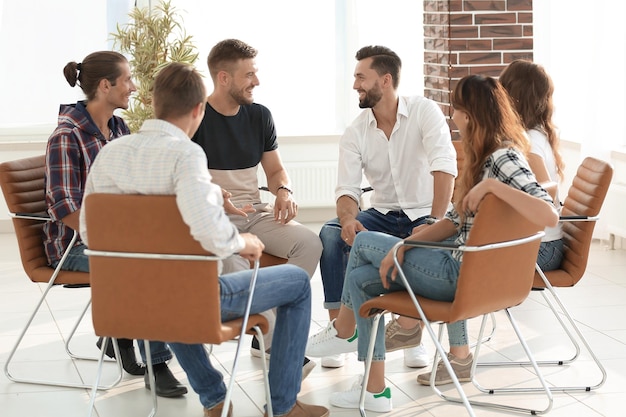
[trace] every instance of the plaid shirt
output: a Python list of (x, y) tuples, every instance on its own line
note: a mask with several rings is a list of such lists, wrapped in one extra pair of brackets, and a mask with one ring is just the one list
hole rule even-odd
[(111, 131), (111, 138), (105, 138), (93, 121), (85, 106), (87, 102), (79, 102), (74, 105), (61, 105), (58, 120), (58, 126), (48, 140), (46, 152), (45, 188), (48, 213), (54, 221), (44, 224), (44, 243), (47, 257), (50, 265), (59, 260), (69, 245), (74, 231), (59, 220), (81, 208), (84, 187), (86, 180), (87, 174), (97, 154), (109, 140), (130, 133), (129, 129), (125, 123), (120, 117), (114, 116), (109, 120), (108, 125)]
[[(483, 179), (490, 178), (494, 178), (512, 187), (549, 202), (552, 204), (552, 199), (548, 193), (538, 184), (524, 156), (516, 150), (512, 148), (503, 148), (497, 150), (486, 159), (484, 166), (483, 175)], [(456, 244), (463, 245), (466, 241), (474, 221), (475, 213), (472, 213), (465, 218), (465, 222), (461, 224), (461, 220), (459, 215), (454, 208), (447, 213), (445, 217), (452, 221), (460, 232), (455, 241)], [(453, 251), (453, 257), (460, 262), (462, 261), (463, 251)]]

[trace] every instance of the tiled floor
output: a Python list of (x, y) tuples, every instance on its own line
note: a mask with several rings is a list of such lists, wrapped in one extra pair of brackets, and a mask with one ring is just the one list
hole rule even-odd
[[(559, 290), (608, 372), (607, 382), (597, 391), (577, 393), (555, 393), (551, 416), (626, 416), (624, 401), (626, 390), (626, 250), (607, 250), (600, 241), (593, 245), (586, 277), (575, 288)], [(88, 289), (68, 289), (54, 288), (15, 359), (12, 372), (47, 378), (63, 378), (92, 383), (96, 365), (89, 361), (70, 361), (65, 355), (59, 335), (67, 335), (80, 309), (88, 298)], [(14, 238), (12, 234), (0, 234), (0, 363), (3, 367), (11, 348), (42, 290), (40, 286), (29, 282), (22, 271)], [(64, 417), (87, 416), (90, 391), (84, 389), (67, 389), (10, 382), (3, 373), (0, 377), (0, 417)], [(415, 380), (418, 371), (403, 367), (402, 352), (388, 354), (387, 378), (392, 390), (395, 409), (387, 416), (462, 416), (467, 414), (462, 406), (445, 403), (433, 394), (430, 388), (419, 386)], [(514, 314), (538, 359), (558, 351), (563, 345), (562, 332), (555, 328), (555, 321), (548, 313), (540, 296), (534, 292), (525, 303), (514, 309)], [(112, 390), (98, 394), (95, 416), (123, 417), (147, 415), (151, 406), (149, 392), (144, 388), (142, 379), (125, 375), (122, 383)], [(363, 367), (352, 354), (345, 368), (330, 370), (318, 365), (302, 385), (300, 397), (305, 402), (327, 405), (330, 392), (348, 389)], [(259, 359), (251, 358), (246, 348), (240, 362), (237, 390), (234, 395), (235, 417), (261, 416), (264, 399)], [(548, 382), (573, 384), (582, 377), (590, 384), (601, 376), (592, 366), (587, 353), (574, 365), (544, 369), (544, 375)], [(496, 336), (481, 353), (481, 357), (492, 358), (500, 356), (519, 357), (520, 349), (504, 316), (498, 313)], [(158, 416), (199, 417), (203, 413), (196, 394), (192, 392), (180, 399), (159, 399)], [(478, 375), (484, 385), (529, 384), (531, 374), (522, 367), (501, 369), (481, 368)], [(88, 317), (81, 325), (73, 346), (76, 352), (96, 355), (95, 340)], [(312, 281), (314, 295), (312, 333), (327, 323), (327, 314), (322, 308), (321, 278), (317, 274)], [(235, 343), (228, 343), (214, 348), (212, 359), (226, 375), (231, 366)], [(541, 408), (547, 403), (539, 394), (525, 394), (517, 397), (501, 396), (488, 398)], [(501, 411), (475, 407), (476, 416), (515, 415)], [(331, 407), (331, 416), (358, 416), (358, 410), (344, 410)], [(182, 382), (187, 382), (185, 374), (174, 360), (170, 365)], [(469, 384), (464, 384), (471, 397), (478, 392)], [(476, 336), (478, 323), (472, 322), (470, 329)], [(111, 381), (112, 364), (104, 370)], [(427, 341), (427, 347), (433, 352), (432, 343)]]

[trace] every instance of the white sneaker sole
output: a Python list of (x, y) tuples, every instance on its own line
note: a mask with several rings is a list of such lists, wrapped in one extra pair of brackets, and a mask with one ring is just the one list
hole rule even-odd
[[(380, 402), (372, 404), (367, 402), (367, 398), (364, 405), (365, 409), (369, 411), (382, 413), (391, 411), (393, 408), (391, 402), (386, 402), (382, 403)], [(358, 409), (359, 407), (358, 400), (354, 403), (346, 401), (342, 398), (335, 398), (337, 397), (331, 393), (330, 400), (330, 404), (335, 407), (349, 409)]]
[(322, 358), (321, 361), (321, 366), (325, 368), (339, 368), (344, 366), (345, 362), (345, 358), (343, 354), (338, 355), (328, 356)]

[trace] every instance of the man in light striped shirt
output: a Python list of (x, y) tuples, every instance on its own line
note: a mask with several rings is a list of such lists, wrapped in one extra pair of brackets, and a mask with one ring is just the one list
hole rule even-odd
[[(157, 120), (146, 120), (138, 133), (120, 138), (103, 148), (93, 165), (87, 179), (85, 197), (91, 193), (146, 194), (175, 195), (182, 218), (189, 227), (192, 235), (207, 250), (219, 256), (226, 256), (236, 253), (249, 260), (257, 260), (261, 255), (265, 245), (254, 235), (249, 233), (240, 233), (229, 220), (224, 210), (221, 188), (212, 182), (205, 154), (201, 147), (190, 140), (204, 116), (206, 92), (202, 78), (192, 66), (173, 62), (160, 71), (155, 81), (153, 101)], [(310, 324), (311, 293), (308, 274), (301, 268), (291, 264), (260, 269), (251, 308), (252, 314), (276, 308), (278, 312), (273, 340), (269, 379), (272, 395), (272, 407), (275, 415), (319, 417), (329, 416), (326, 407), (304, 404), (297, 400), (302, 374), (302, 361)], [(170, 346), (188, 377), (190, 384), (200, 397), (205, 417), (222, 415), (226, 390), (222, 375), (210, 363), (203, 346), (171, 343)], [(222, 319), (229, 320), (241, 316), (245, 309), (252, 270), (221, 275), (220, 280)], [(81, 235), (88, 246), (89, 236), (85, 226), (85, 215), (81, 213)], [(232, 404), (228, 414), (232, 415)]]

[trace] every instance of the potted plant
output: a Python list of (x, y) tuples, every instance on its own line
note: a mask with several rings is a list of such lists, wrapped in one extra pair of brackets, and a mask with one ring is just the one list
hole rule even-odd
[(192, 37), (185, 34), (180, 17), (176, 10), (171, 4), (171, 0), (163, 0), (153, 8), (141, 8), (135, 7), (129, 14), (130, 22), (122, 26), (118, 25), (116, 33), (112, 33), (114, 44), (122, 54), (128, 57), (131, 67), (132, 76), (137, 88), (136, 94), (132, 97), (129, 108), (123, 112), (123, 116), (132, 132), (136, 132), (141, 126), (144, 120), (154, 118), (152, 103), (152, 91), (155, 74), (164, 66), (171, 62), (180, 62), (194, 64), (198, 57), (198, 52), (192, 41)]

